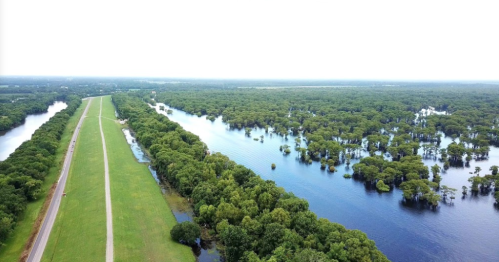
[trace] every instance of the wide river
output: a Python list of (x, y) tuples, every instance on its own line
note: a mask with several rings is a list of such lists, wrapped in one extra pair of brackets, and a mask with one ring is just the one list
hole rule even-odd
[[(462, 185), (471, 186), (467, 180), (476, 166), (481, 166), (481, 175), (490, 173), (489, 168), (499, 163), (499, 148), (492, 148), (488, 160), (480, 161), (471, 160), (469, 167), (459, 168), (451, 168), (442, 174), (442, 184), (459, 189), (453, 204), (440, 202), (439, 206), (435, 211), (425, 207), (404, 204), (402, 190), (396, 188), (388, 193), (379, 193), (375, 190), (367, 189), (363, 182), (343, 178), (343, 174), (353, 172), (345, 165), (337, 166), (338, 172), (332, 174), (320, 169), (320, 164), (316, 162), (310, 165), (304, 164), (297, 160), (298, 153), (294, 150), (286, 157), (279, 150), (280, 145), (287, 144), (294, 149), (294, 139), (291, 135), (287, 141), (283, 137), (267, 134), (261, 129), (254, 129), (249, 137), (245, 136), (244, 130), (230, 130), (219, 118), (213, 122), (172, 108), (173, 114), (167, 116), (172, 120), (179, 123), (185, 129), (199, 136), (212, 152), (221, 152), (236, 162), (250, 168), (264, 179), (273, 180), (280, 186), (300, 197), (309, 200), (310, 209), (319, 216), (341, 224), (350, 229), (360, 229), (376, 242), (377, 247), (393, 261), (499, 261), (499, 249), (497, 245), (499, 234), (499, 210), (494, 205), (494, 199), (492, 195), (469, 196), (461, 199), (461, 189)], [(444, 165), (437, 160), (430, 159), (423, 162), (430, 167), (435, 164)], [(442, 149), (452, 141), (445, 137), (440, 145)], [(253, 137), (264, 136), (264, 142), (254, 141)], [(271, 163), (276, 163), (277, 169), (271, 170)], [(166, 115), (164, 111), (159, 111), (159, 102), (156, 107), (158, 112)], [(359, 161), (352, 159), (351, 166)]]
[(48, 107), (48, 111), (46, 113), (34, 114), (28, 115), (25, 120), (23, 124), (12, 129), (4, 133), (0, 133), (0, 161), (4, 160), (12, 153), (25, 141), (29, 140), (35, 131), (42, 125), (46, 122), (53, 116), (67, 107), (66, 103), (60, 101), (56, 101), (56, 102)]

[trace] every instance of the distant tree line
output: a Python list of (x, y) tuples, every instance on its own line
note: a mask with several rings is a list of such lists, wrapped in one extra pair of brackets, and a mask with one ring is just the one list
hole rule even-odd
[[(128, 124), (134, 131), (138, 140), (151, 154), (154, 166), (160, 176), (167, 181), (183, 196), (191, 199), (196, 216), (195, 221), (208, 230), (210, 234), (217, 237), (223, 242), (225, 257), (229, 261), (389, 261), (376, 247), (374, 241), (367, 238), (366, 234), (358, 230), (348, 230), (341, 225), (316, 216), (309, 208), (308, 201), (299, 198), (279, 187), (272, 181), (262, 179), (251, 170), (230, 160), (227, 156), (217, 153), (210, 154), (205, 144), (200, 141), (198, 136), (186, 131), (179, 125), (158, 114), (144, 103), (140, 93), (131, 94), (120, 93), (112, 95), (112, 99), (121, 118), (128, 119)], [(182, 237), (176, 230), (173, 235), (177, 240), (192, 241), (190, 237)], [(193, 230), (182, 230), (189, 232)]]
[[(248, 136), (255, 127), (264, 128), (266, 132), (288, 138), (289, 134), (295, 136), (294, 143), (299, 159), (304, 162), (320, 161), (323, 169), (334, 171), (334, 166), (343, 163), (349, 164), (351, 159), (359, 157), (362, 151), (368, 152), (369, 156), (353, 166), (354, 175), (383, 192), (390, 191), (393, 186), (400, 186), (407, 201), (424, 201), (434, 207), (448, 195), (443, 192), (439, 195), (441, 176), (441, 168), (437, 165), (431, 168), (431, 180), (430, 171), (422, 162), (423, 158), (439, 159), (445, 171), (451, 166), (469, 165), (471, 159), (487, 159), (491, 145), (499, 146), (499, 87), (478, 85), (473, 88), (453, 87), (442, 87), (431, 83), (417, 88), (377, 86), (321, 88), (215, 88), (203, 89), (198, 87), (170, 89), (158, 92), (154, 100), (198, 116), (206, 115), (212, 121), (219, 117), (232, 128), (244, 129)], [(482, 193), (495, 186), (494, 179), (482, 177), (470, 179), (473, 193), (479, 185)], [(445, 148), (440, 147), (442, 135), (450, 136), (454, 141)], [(424, 115), (423, 110), (436, 111), (440, 114)], [(280, 148), (287, 153), (291, 153), (287, 144)], [(422, 157), (418, 155), (422, 149)]]
[(72, 95), (66, 97), (67, 108), (57, 113), (47, 122), (43, 124), (40, 128), (36, 130), (31, 139), (22, 144), (4, 161), (0, 162), (0, 248), (15, 226), (18, 218), (26, 208), (28, 202), (36, 199), (40, 192), (42, 184), (50, 168), (56, 165), (54, 161), (56, 152), (62, 135), (69, 119), (74, 113), (81, 103), (81, 97)]

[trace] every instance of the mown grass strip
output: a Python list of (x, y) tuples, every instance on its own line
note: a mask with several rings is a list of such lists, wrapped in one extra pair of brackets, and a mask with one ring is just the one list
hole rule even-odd
[(121, 130), (122, 126), (115, 120), (114, 107), (111, 102), (109, 95), (103, 99), (103, 114), (102, 123), (106, 140), (110, 174), (111, 193), (113, 216), (114, 246), (114, 256), (116, 261), (195, 261), (191, 248), (175, 242), (170, 237), (170, 229), (177, 223), (168, 205), (164, 199), (158, 186), (148, 170), (147, 165), (138, 163), (132, 153)]
[(0, 252), (0, 261), (18, 261), (25, 252), (26, 245), (28, 240), (37, 233), (49, 204), (51, 200), (46, 197), (51, 193), (51, 189), (57, 181), (61, 172), (65, 157), (73, 132), (89, 100), (84, 100), (73, 116), (70, 119), (61, 138), (59, 146), (55, 158), (56, 165), (51, 168), (43, 183), (41, 192), (37, 200), (29, 203), (25, 211), (18, 221), (15, 230), (7, 241), (5, 246), (1, 247)]
[(106, 225), (106, 220), (104, 192), (104, 170), (102, 146), (98, 120), (100, 105), (98, 99), (94, 99), (87, 114), (75, 147), (75, 151), (65, 191), (68, 195), (62, 200), (58, 215), (41, 261), (105, 261)]

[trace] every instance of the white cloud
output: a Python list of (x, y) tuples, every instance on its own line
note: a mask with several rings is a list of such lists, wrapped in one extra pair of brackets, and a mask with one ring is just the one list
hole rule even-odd
[(6, 1), (0, 0), (0, 75), (68, 75), (135, 76), (253, 78), (419, 79), (498, 79), (499, 39), (497, 32), (499, 17), (495, 13), (495, 1), (249, 1), (52, 1)]

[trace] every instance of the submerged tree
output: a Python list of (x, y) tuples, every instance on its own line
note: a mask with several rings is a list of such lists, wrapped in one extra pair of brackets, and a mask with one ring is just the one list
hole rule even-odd
[(478, 177), (481, 170), (481, 167), (478, 166), (476, 167), (475, 168), (474, 175), (475, 173)]
[(376, 185), (376, 187), (379, 191), (384, 192), (388, 192), (390, 191), (390, 187), (383, 182), (383, 180), (379, 180)]
[(430, 205), (434, 208), (436, 208), (438, 206), (438, 202), (441, 200), (441, 196), (434, 192), (435, 191), (430, 191), (424, 195), (424, 199), (426, 199)]
[(493, 172), (492, 173), (492, 175), (497, 175), (499, 167), (499, 166), (495, 165), (494, 165), (490, 167), (489, 171)]
[(245, 135), (249, 137), (250, 137), (252, 129), (248, 127), (246, 127), (245, 130)]
[(444, 201), (449, 195), (450, 201), (452, 204), (452, 200), (455, 199), (455, 194), (457, 191), (457, 189), (448, 187), (449, 186), (443, 185), (441, 188), (443, 199), (444, 197)]

